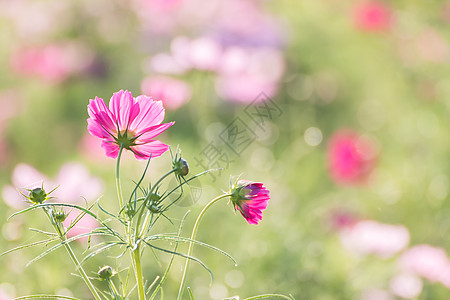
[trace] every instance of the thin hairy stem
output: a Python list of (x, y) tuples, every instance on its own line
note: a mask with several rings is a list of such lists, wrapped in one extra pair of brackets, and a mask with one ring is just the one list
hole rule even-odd
[[(149, 220), (148, 215), (146, 216), (145, 221), (141, 229), (140, 225), (143, 214), (144, 213), (147, 202), (150, 198), (153, 192), (160, 183), (167, 177), (171, 174), (176, 171), (176, 169), (172, 169), (164, 175), (153, 185), (148, 194), (142, 205), (142, 209), (139, 213), (136, 225), (136, 232), (139, 233), (137, 237), (138, 239), (141, 238), (145, 231), (145, 229), (149, 224)], [(150, 214), (149, 210), (148, 212), (147, 210), (147, 214)]]
[(123, 147), (121, 144), (120, 149), (117, 157), (116, 168), (116, 185), (117, 193), (119, 201), (120, 211), (122, 211), (122, 209), (124, 206), (122, 193), (120, 179), (120, 164), (121, 156), (123, 151)]
[(139, 300), (145, 300), (145, 294), (143, 278), (142, 269), (140, 258), (140, 248), (139, 244), (135, 250), (134, 249), (133, 255), (134, 263), (136, 274), (136, 278), (138, 285), (138, 290)]
[[(187, 257), (190, 257), (191, 255), (194, 243), (191, 241), (195, 240), (196, 236), (199, 226), (201, 220), (203, 216), (208, 209), (210, 207), (216, 202), (221, 199), (224, 198), (231, 196), (230, 194), (225, 194), (217, 197), (210, 201), (202, 210), (197, 218), (192, 231), (190, 239), (191, 240), (189, 244), (188, 250)], [(191, 259), (186, 259), (185, 267), (183, 273), (182, 278), (179, 289), (177, 300), (181, 300), (184, 288), (187, 272), (189, 266), (190, 260)]]
[(50, 222), (58, 234), (63, 244), (72, 260), (76, 266), (81, 276), (93, 295), (96, 300), (101, 300), (101, 299), (98, 293), (81, 265), (78, 260), (75, 254), (68, 243), (64, 242), (66, 241), (66, 237), (59, 226), (55, 223), (52, 217), (49, 213), (47, 209), (44, 208), (44, 211), (49, 219)]

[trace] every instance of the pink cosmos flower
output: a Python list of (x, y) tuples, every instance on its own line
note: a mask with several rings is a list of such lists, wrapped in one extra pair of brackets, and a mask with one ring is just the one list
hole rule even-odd
[(361, 137), (355, 132), (348, 130), (342, 130), (337, 132), (332, 136), (329, 144), (327, 153), (328, 157), (328, 162), (330, 175), (335, 182), (341, 184), (361, 184), (365, 182), (375, 166), (376, 153), (374, 144), (369, 140)]
[(373, 1), (369, 2), (363, 3), (356, 7), (354, 11), (354, 16), (355, 22), (357, 27), (363, 30), (372, 31), (381, 31), (389, 29), (391, 25), (392, 19), (392, 15), (390, 9), (386, 5), (381, 2), (377, 1)]
[(246, 180), (239, 180), (232, 189), (231, 194), (231, 200), (235, 208), (235, 209), (239, 210), (242, 215), (247, 221), (250, 224), (257, 224), (262, 218), (262, 211), (267, 207), (269, 199), (270, 199), (269, 192), (263, 185), (263, 183), (258, 183)]
[(130, 92), (122, 90), (112, 95), (108, 108), (103, 99), (96, 97), (93, 101), (91, 98), (88, 108), (88, 113), (90, 117), (87, 119), (88, 125), (88, 131), (93, 135), (102, 139), (102, 146), (108, 157), (117, 158), (119, 153), (120, 147), (132, 151), (137, 159), (144, 160), (159, 156), (168, 150), (168, 146), (159, 141), (153, 139), (175, 123), (173, 122), (161, 124), (165, 115), (165, 110), (161, 101), (155, 101), (150, 97), (143, 95), (134, 98)]

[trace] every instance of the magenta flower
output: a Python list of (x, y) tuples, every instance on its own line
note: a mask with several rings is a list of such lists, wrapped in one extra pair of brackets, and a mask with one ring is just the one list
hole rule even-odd
[(235, 208), (235, 209), (239, 210), (242, 215), (247, 221), (250, 224), (257, 224), (262, 218), (262, 211), (267, 207), (269, 199), (270, 199), (269, 192), (263, 185), (262, 183), (256, 183), (251, 181), (245, 180), (239, 180), (232, 189), (231, 194), (231, 200)]
[(113, 94), (110, 100), (108, 109), (103, 99), (96, 97), (93, 101), (91, 98), (88, 108), (88, 113), (90, 117), (87, 119), (88, 125), (88, 131), (93, 135), (102, 139), (102, 145), (108, 157), (117, 158), (120, 147), (132, 151), (137, 159), (144, 160), (159, 156), (168, 150), (168, 146), (159, 141), (153, 139), (175, 123), (173, 122), (161, 124), (165, 115), (165, 110), (161, 101), (155, 101), (150, 97), (143, 95), (134, 98), (130, 92), (122, 90)]
[(365, 184), (375, 166), (377, 156), (377, 152), (375, 146), (371, 140), (362, 137), (356, 132), (349, 130), (339, 130), (331, 136), (327, 151), (329, 172), (331, 177), (336, 183), (345, 185), (358, 184)]

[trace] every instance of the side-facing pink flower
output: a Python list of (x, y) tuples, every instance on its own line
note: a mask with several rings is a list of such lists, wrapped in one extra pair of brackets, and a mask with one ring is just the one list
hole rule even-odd
[(168, 150), (168, 146), (159, 141), (153, 139), (175, 123), (173, 122), (161, 124), (165, 115), (165, 110), (161, 101), (155, 101), (150, 97), (143, 95), (134, 98), (130, 92), (122, 90), (112, 95), (108, 108), (103, 99), (96, 97), (93, 101), (91, 98), (88, 108), (88, 131), (93, 135), (102, 139), (102, 145), (108, 157), (117, 158), (121, 147), (128, 150), (132, 151), (137, 159), (144, 160), (159, 156)]
[(376, 154), (375, 145), (369, 140), (358, 135), (357, 133), (350, 130), (340, 130), (332, 136), (329, 143), (327, 152), (329, 169), (330, 175), (335, 182), (341, 184), (360, 184), (364, 183), (375, 166)]
[(231, 200), (235, 208), (235, 209), (239, 210), (242, 215), (247, 221), (250, 224), (257, 224), (262, 218), (262, 212), (267, 206), (270, 199), (269, 192), (263, 185), (263, 183), (258, 183), (246, 180), (239, 180), (232, 189), (231, 194)]

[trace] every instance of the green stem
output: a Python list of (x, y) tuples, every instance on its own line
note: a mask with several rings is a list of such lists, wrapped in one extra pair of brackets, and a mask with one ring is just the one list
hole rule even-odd
[(120, 148), (117, 159), (116, 168), (116, 185), (117, 193), (119, 201), (119, 206), (120, 204), (119, 210), (122, 211), (124, 206), (122, 193), (121, 189), (120, 178), (120, 163), (121, 157), (123, 150), (123, 146), (120, 146)]
[[(150, 298), (150, 300), (153, 300), (156, 296), (158, 292), (161, 288), (167, 277), (173, 263), (178, 246), (178, 243), (175, 243), (174, 249), (173, 249), (171, 257), (168, 265), (164, 274), (162, 278), (155, 289)], [(187, 216), (190, 212), (190, 210), (188, 210), (185, 215), (184, 215), (179, 228), (178, 233), (178, 237), (180, 236), (185, 220)]]
[(138, 285), (138, 290), (139, 300), (145, 300), (145, 295), (143, 279), (141, 262), (140, 259), (140, 246), (137, 246), (133, 253), (134, 263), (135, 264), (136, 278)]
[[(209, 207), (211, 207), (214, 203), (223, 198), (231, 196), (230, 194), (226, 194), (219, 196), (210, 201), (202, 210), (197, 218), (197, 219), (194, 225), (191, 235), (188, 249), (187, 256), (190, 257), (192, 252), (193, 246), (194, 245), (192, 241), (195, 240), (196, 236), (199, 226), (201, 220), (203, 216)], [(183, 292), (185, 282), (190, 260), (191, 259), (187, 258), (179, 289), (177, 300), (181, 300)]]
[(144, 213), (147, 202), (150, 198), (152, 194), (155, 189), (165, 178), (171, 174), (176, 171), (176, 169), (172, 169), (160, 178), (152, 187), (143, 203), (141, 211), (139, 213), (136, 225), (136, 232), (138, 232), (139, 233), (137, 239), (141, 238), (145, 231), (145, 229), (148, 225), (148, 219), (149, 221), (148, 214), (151, 212), (147, 211), (147, 215), (145, 220), (144, 221), (144, 226), (139, 230), (142, 217), (143, 213)]
[(110, 289), (114, 296), (114, 299), (121, 299), (120, 294), (119, 295), (118, 291), (115, 286), (114, 283), (111, 279), (112, 278), (108, 278), (107, 280), (108, 286), (109, 284)]
[(76, 266), (81, 276), (93, 295), (96, 300), (101, 300), (101, 299), (94, 286), (93, 286), (84, 270), (80, 264), (78, 260), (70, 246), (66, 241), (66, 237), (65, 236), (61, 231), (57, 224), (54, 223), (53, 220), (48, 211), (44, 207), (44, 210), (51, 223), (58, 234), (64, 246), (69, 254), (69, 255)]

